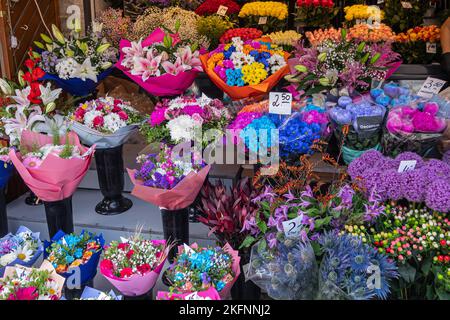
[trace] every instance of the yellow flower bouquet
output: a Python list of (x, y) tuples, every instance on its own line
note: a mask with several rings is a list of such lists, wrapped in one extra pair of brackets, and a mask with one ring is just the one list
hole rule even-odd
[(261, 2), (263, 1), (257, 1), (244, 4), (239, 13), (239, 18), (245, 19), (245, 26), (249, 27), (253, 27), (258, 26), (262, 31), (267, 32), (275, 30), (279, 30), (284, 28), (287, 22), (288, 12), (288, 8), (287, 4), (281, 2), (271, 1)]

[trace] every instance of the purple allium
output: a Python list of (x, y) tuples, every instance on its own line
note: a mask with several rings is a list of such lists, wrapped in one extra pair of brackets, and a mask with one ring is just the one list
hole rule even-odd
[(398, 173), (397, 170), (391, 169), (392, 170), (387, 170), (383, 172), (380, 183), (383, 187), (384, 191), (384, 195), (378, 194), (385, 200), (399, 200), (403, 198), (403, 192), (402, 179), (401, 181), (402, 174)]
[(450, 212), (450, 182), (443, 179), (438, 179), (440, 180), (435, 180), (430, 182), (426, 195), (425, 202), (428, 207), (434, 210), (446, 213)]
[(416, 168), (419, 168), (423, 166), (425, 162), (423, 160), (421, 156), (413, 152), (404, 152), (400, 154), (394, 159), (397, 161), (406, 161), (415, 160), (417, 161)]
[(432, 180), (441, 179), (439, 178), (450, 180), (450, 165), (447, 164), (442, 161), (434, 159), (430, 159), (424, 166), (424, 170), (425, 169), (431, 181)]
[(401, 178), (401, 189), (403, 194), (403, 198), (407, 199), (408, 201), (415, 202), (423, 202), (425, 199), (425, 193), (429, 182), (427, 173), (422, 169), (417, 169), (400, 174)]
[(368, 169), (373, 167), (379, 161), (385, 159), (383, 155), (379, 151), (375, 150), (369, 150), (364, 153), (358, 158), (351, 162), (348, 168), (348, 173), (352, 179), (356, 179), (358, 176), (362, 176), (363, 172)]
[(443, 156), (443, 157), (442, 161), (449, 165), (450, 165), (450, 150), (448, 150)]

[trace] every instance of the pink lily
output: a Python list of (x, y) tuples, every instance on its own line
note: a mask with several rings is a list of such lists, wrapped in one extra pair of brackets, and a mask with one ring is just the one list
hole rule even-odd
[(169, 62), (171, 61), (166, 61), (161, 64), (166, 73), (171, 74), (175, 76), (184, 71), (183, 65), (179, 56), (174, 63)]
[(142, 40), (137, 41), (139, 42), (131, 42), (131, 46), (122, 48), (122, 52), (126, 55), (121, 63), (121, 65), (130, 69), (132, 69), (134, 64), (135, 58), (144, 56), (144, 49), (142, 46)]
[(137, 75), (141, 75), (144, 82), (148, 80), (151, 77), (158, 76), (162, 75), (159, 68), (161, 64), (162, 57), (161, 55), (157, 56), (153, 56), (153, 51), (151, 50), (147, 52), (146, 58), (138, 57), (135, 60), (135, 65), (130, 74)]

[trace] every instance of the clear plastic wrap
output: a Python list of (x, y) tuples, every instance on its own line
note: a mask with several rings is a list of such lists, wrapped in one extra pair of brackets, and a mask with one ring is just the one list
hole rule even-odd
[(309, 242), (305, 242), (288, 239), (278, 242), (276, 248), (271, 249), (265, 244), (265, 240), (263, 239), (252, 247), (249, 267), (245, 278), (252, 281), (272, 298), (278, 300), (310, 300), (315, 298), (318, 286), (318, 268), (313, 248)]

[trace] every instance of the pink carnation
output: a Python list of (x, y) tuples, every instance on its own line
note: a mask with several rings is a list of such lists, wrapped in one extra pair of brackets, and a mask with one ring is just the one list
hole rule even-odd
[(128, 116), (126, 112), (122, 111), (121, 111), (119, 112), (118, 113), (118, 114), (121, 120), (127, 121), (129, 117)]
[(103, 116), (96, 116), (93, 121), (93, 126), (96, 127), (100, 127), (104, 125), (104, 120)]
[(166, 120), (165, 115), (167, 108), (158, 108), (154, 110), (150, 117), (150, 123), (152, 127), (158, 126), (159, 125)]

